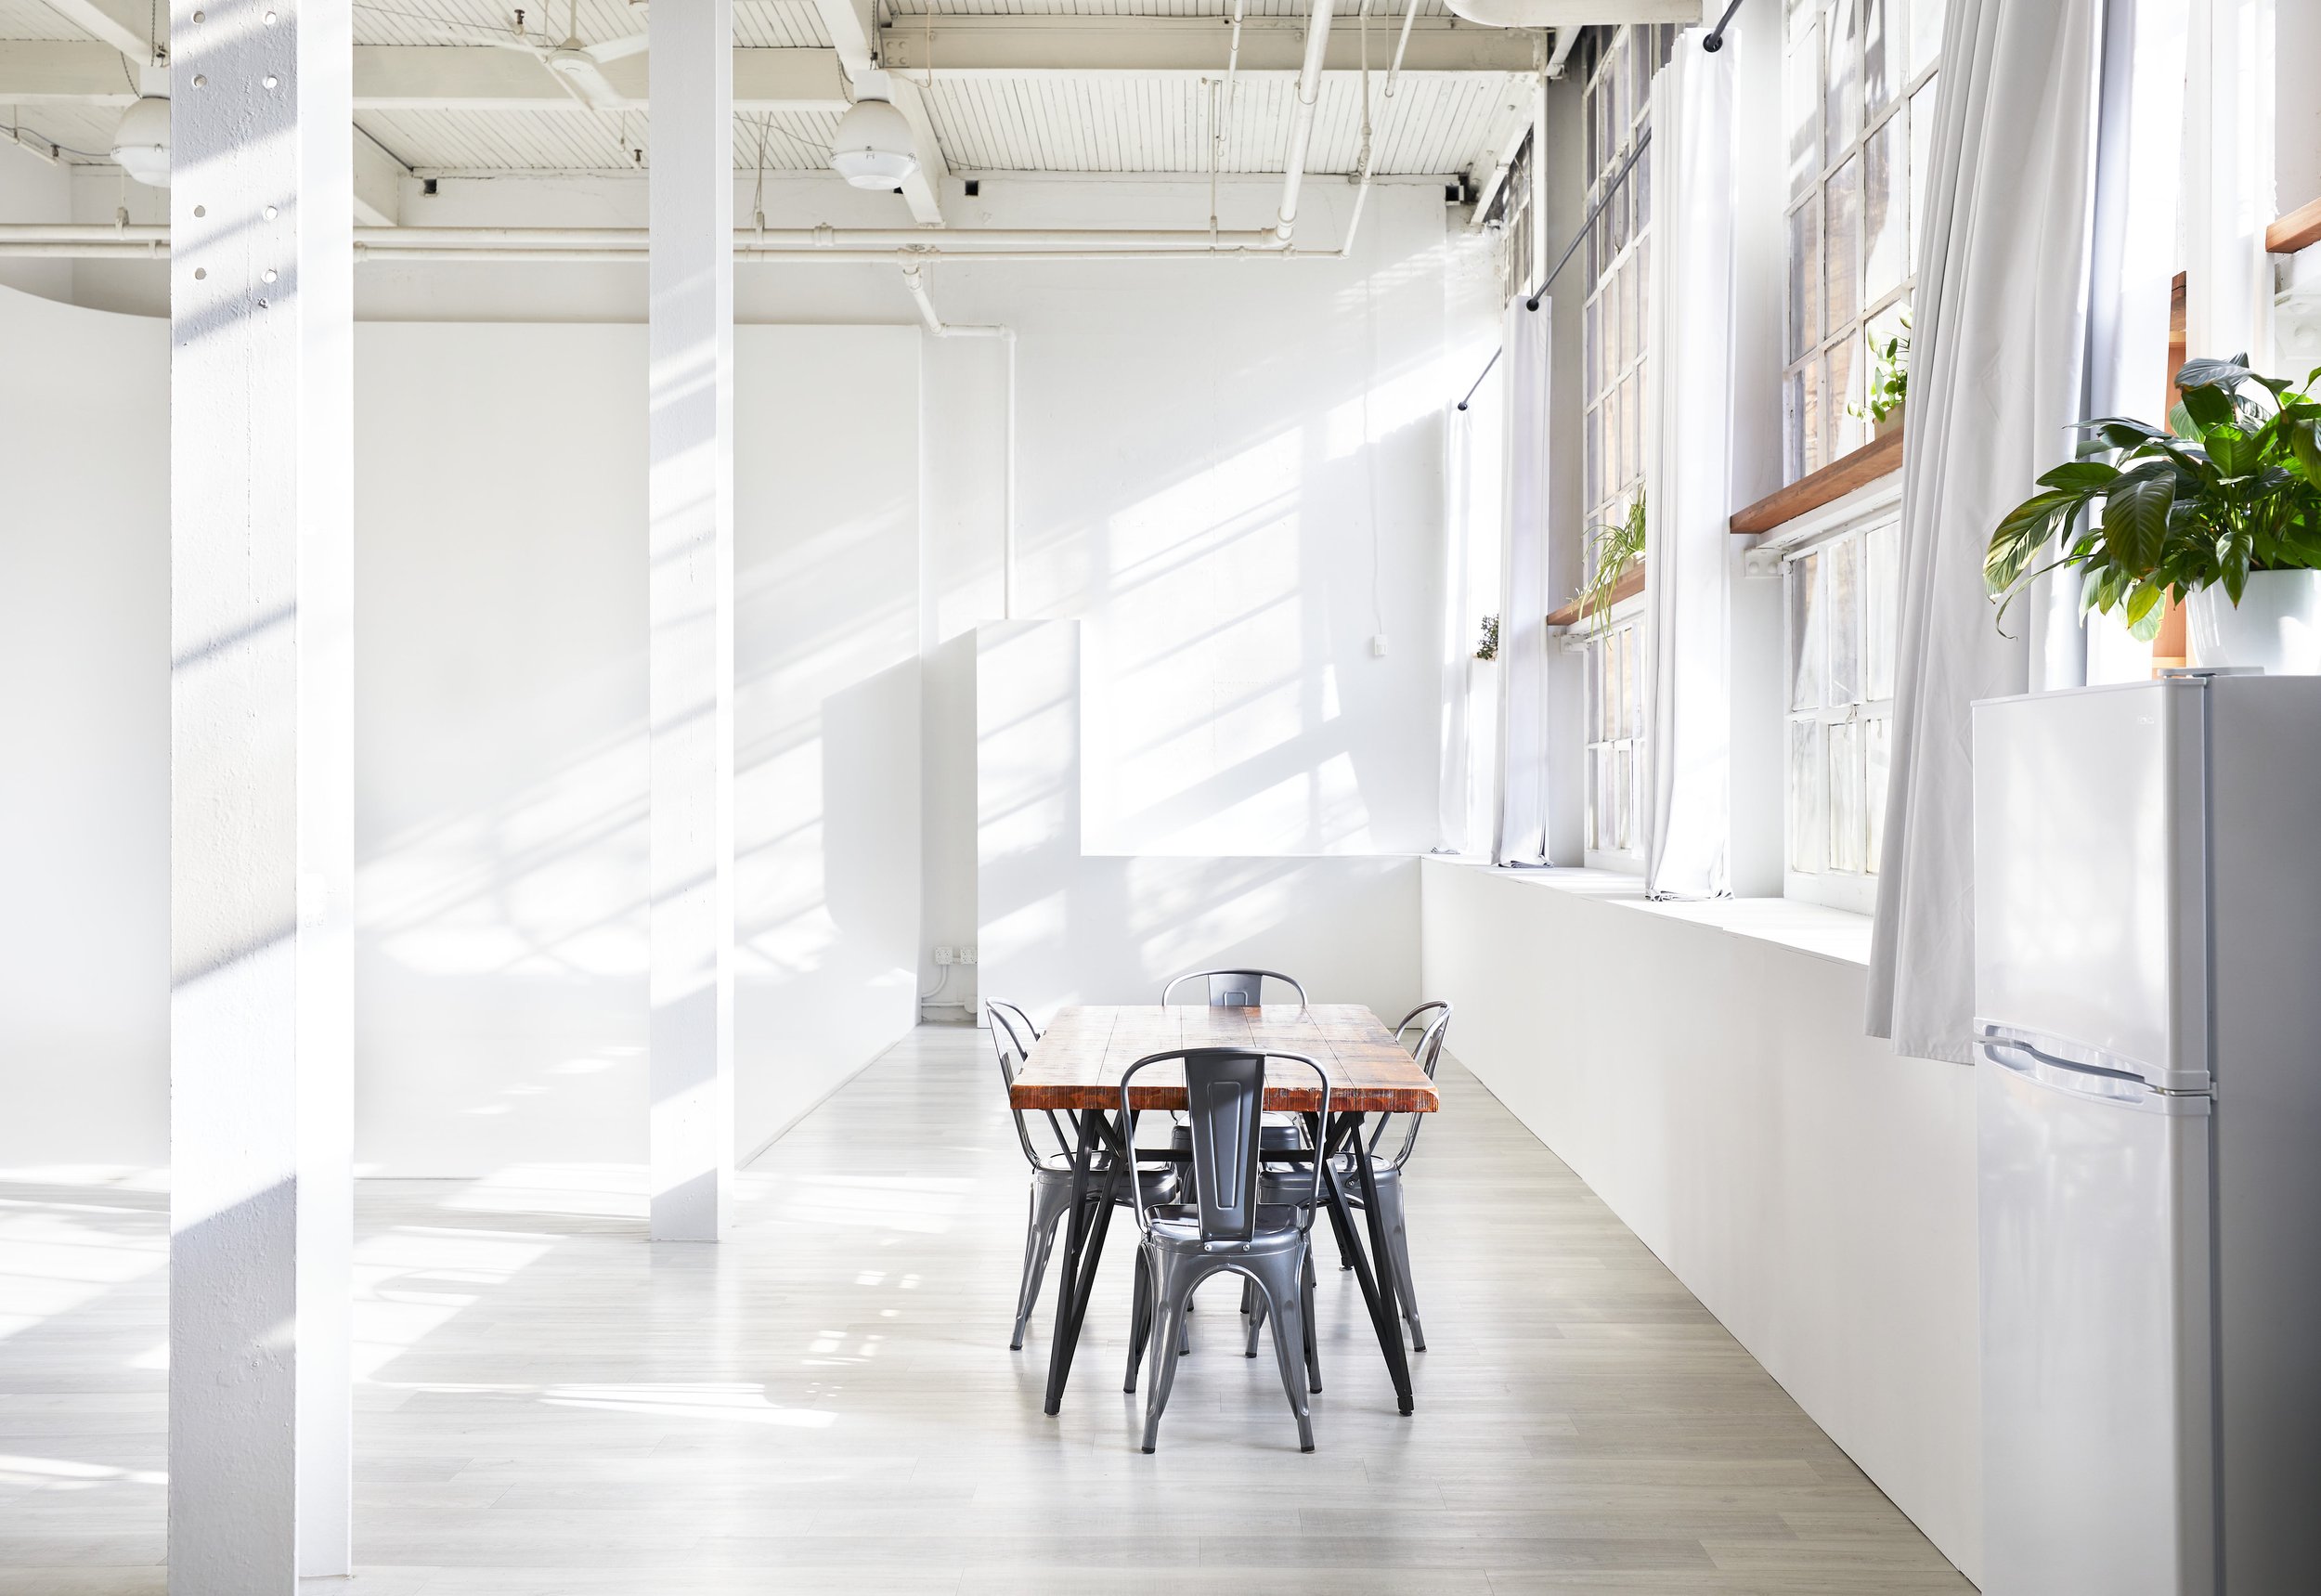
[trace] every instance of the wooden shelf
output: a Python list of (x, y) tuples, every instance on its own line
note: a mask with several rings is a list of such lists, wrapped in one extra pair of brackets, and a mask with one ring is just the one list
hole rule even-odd
[(2268, 253), (2279, 254), (2294, 253), (2321, 241), (2321, 199), (2316, 199), (2281, 216), (2267, 228), (2266, 246)]
[[(1615, 583), (1610, 595), (1610, 605), (1615, 605), (1644, 590), (1645, 572), (1643, 562), (1639, 559)], [(1577, 599), (1550, 613), (1545, 619), (1549, 627), (1568, 627), (1579, 624), (1588, 618), (1589, 613)]]
[(1731, 534), (1757, 535), (1769, 532), (1795, 518), (1830, 503), (1900, 467), (1902, 459), (1903, 431), (1900, 427), (1733, 514), (1728, 522)]

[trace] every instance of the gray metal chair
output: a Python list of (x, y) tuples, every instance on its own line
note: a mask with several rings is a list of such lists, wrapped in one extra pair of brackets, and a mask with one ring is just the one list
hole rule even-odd
[[(1025, 1253), (1010, 1350), (1020, 1350), (1054, 1244), (1057, 1226), (1070, 1210), (1074, 1140), (1053, 1110), (1041, 1110), (1059, 1150), (1045, 1153), (1036, 1143), (1024, 1111), (1010, 1103), (1009, 1111), (1023, 1152), (1031, 1170)], [(1029, 1040), (1037, 1040), (1040, 1034), (1021, 1009), (1006, 1002), (986, 1001), (992, 1040), (1005, 1088), (1011, 1090), (1020, 1065), (1029, 1055)], [(1135, 1183), (1124, 1182), (1114, 1197), (1115, 1207), (1130, 1207), (1135, 1200), (1131, 1184), (1155, 1202), (1174, 1201), (1180, 1190), (1179, 1177), (1173, 1168), (1137, 1170)], [(1109, 1166), (1109, 1156), (1095, 1166), (1099, 1174)]]
[[(1426, 1345), (1415, 1293), (1407, 1233), (1403, 1174), (1426, 1116), (1415, 1113), (1402, 1116), (1380, 1115), (1368, 1136), (1381, 1226), (1393, 1252), (1398, 1299), (1416, 1350), (1425, 1351)], [(1396, 1027), (1396, 1037), (1409, 1049), (1430, 1080), (1434, 1078), (1451, 1016), (1450, 1005), (1436, 1000), (1415, 1007)], [(1297, 1200), (1303, 1184), (1300, 1174), (1269, 1169), (1262, 1178), (1261, 1203)], [(1352, 1208), (1366, 1206), (1352, 1152), (1341, 1152), (1332, 1162), (1338, 1184)], [(1255, 1357), (1258, 1333), (1266, 1311), (1261, 1300), (1247, 1304), (1246, 1356)], [(1393, 1119), (1407, 1120), (1401, 1141), (1391, 1159), (1381, 1159), (1380, 1150)]]
[[(1260, 1147), (1267, 1064), (1273, 1060), (1312, 1072), (1326, 1107), (1330, 1086), (1324, 1067), (1304, 1056), (1227, 1048), (1193, 1048), (1148, 1055), (1125, 1070), (1121, 1086), (1123, 1121), (1133, 1126), (1132, 1085), (1137, 1074), (1157, 1064), (1181, 1061), (1185, 1073), (1196, 1198), (1192, 1203), (1148, 1203), (1139, 1187), (1135, 1203), (1141, 1238), (1126, 1390), (1133, 1391), (1145, 1345), (1169, 1346), (1179, 1340), (1190, 1294), (1208, 1277), (1227, 1271), (1244, 1277), (1271, 1308), (1281, 1379), (1298, 1425), (1302, 1451), (1315, 1449), (1303, 1373), (1313, 1347), (1308, 1235), (1320, 1193), (1321, 1161), (1312, 1160), (1308, 1189), (1298, 1202), (1273, 1206), (1260, 1201)], [(1157, 1356), (1148, 1395), (1142, 1450), (1154, 1451), (1177, 1359)]]
[(1269, 980), (1285, 985), (1295, 993), (1301, 1011), (1308, 1006), (1305, 991), (1296, 979), (1279, 972), (1258, 969), (1220, 969), (1196, 972), (1178, 977), (1165, 985), (1160, 1000), (1163, 1006), (1171, 1005), (1178, 989), (1194, 982), (1203, 982), (1206, 1006), (1213, 1007), (1255, 1007), (1264, 1006), (1264, 984)]

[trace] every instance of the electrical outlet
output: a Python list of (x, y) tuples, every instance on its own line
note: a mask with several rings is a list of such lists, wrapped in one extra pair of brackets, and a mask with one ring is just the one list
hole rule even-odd
[(954, 951), (950, 945), (938, 945), (933, 950), (934, 964), (940, 967), (950, 966), (953, 961)]
[(959, 964), (971, 967), (975, 966), (978, 961), (977, 949), (972, 945), (963, 945), (957, 950), (956, 960)]
[(1381, 633), (1373, 636), (1370, 641), (1371, 652), (1374, 657), (1382, 658), (1387, 656), (1389, 650), (1388, 638), (1386, 634)]

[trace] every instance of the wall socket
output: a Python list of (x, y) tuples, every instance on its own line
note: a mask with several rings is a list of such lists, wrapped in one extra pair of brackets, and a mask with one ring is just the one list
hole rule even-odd
[(974, 966), (977, 962), (977, 949), (972, 945), (953, 946), (947, 944), (935, 946), (932, 951), (934, 964), (940, 967), (953, 965)]
[(1373, 657), (1382, 658), (1387, 656), (1389, 650), (1389, 641), (1386, 633), (1374, 634), (1370, 640), (1370, 647)]

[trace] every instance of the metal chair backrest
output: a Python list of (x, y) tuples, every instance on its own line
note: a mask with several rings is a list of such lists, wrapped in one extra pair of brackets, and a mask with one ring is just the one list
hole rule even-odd
[(1276, 971), (1258, 969), (1226, 969), (1196, 972), (1176, 978), (1164, 987), (1160, 1004), (1169, 1006), (1177, 988), (1196, 982), (1205, 982), (1206, 1003), (1211, 1007), (1255, 1007), (1264, 1006), (1264, 983), (1271, 980), (1293, 990), (1301, 1011), (1308, 1006), (1305, 991), (1296, 978)]
[[(1035, 1041), (1039, 1034), (1020, 1009), (1012, 1005), (995, 1001), (986, 1001), (991, 1032), (1005, 1091), (1011, 1094), (1018, 1071), (1028, 1058), (1029, 1045), (1023, 1035), (1025, 1032)], [(1009, 1109), (1024, 1155), (1034, 1169), (1044, 1168), (1045, 1161), (1030, 1133), (1023, 1112), (1010, 1101)], [(1075, 1147), (1052, 1110), (1043, 1110), (1062, 1153), (1069, 1156)]]
[[(1310, 1071), (1319, 1084), (1322, 1103), (1329, 1102), (1329, 1082), (1324, 1067), (1306, 1056), (1228, 1048), (1193, 1048), (1162, 1052), (1141, 1058), (1123, 1073), (1121, 1088), (1123, 1121), (1132, 1115), (1130, 1084), (1139, 1072), (1154, 1065), (1181, 1060), (1185, 1071), (1199, 1239), (1206, 1246), (1224, 1247), (1251, 1240), (1256, 1233), (1260, 1191), (1259, 1170), (1267, 1062), (1275, 1059)], [(1309, 1226), (1323, 1187), (1319, 1157), (1315, 1158), (1311, 1199), (1299, 1209), (1299, 1228)], [(1140, 1187), (1136, 1198), (1139, 1226), (1150, 1229)]]
[[(1435, 1075), (1451, 1016), (1451, 1006), (1439, 1000), (1422, 1004), (1405, 1016), (1395, 1029), (1396, 1041), (1404, 1043), (1431, 1081)], [(1408, 1122), (1402, 1143), (1389, 1166), (1399, 1171), (1408, 1160), (1426, 1115), (1413, 1114), (1404, 1116)], [(1394, 1116), (1381, 1115), (1370, 1137), (1370, 1147), (1374, 1156)], [(1414, 1031), (1419, 1033), (1414, 1041), (1407, 1040)]]

